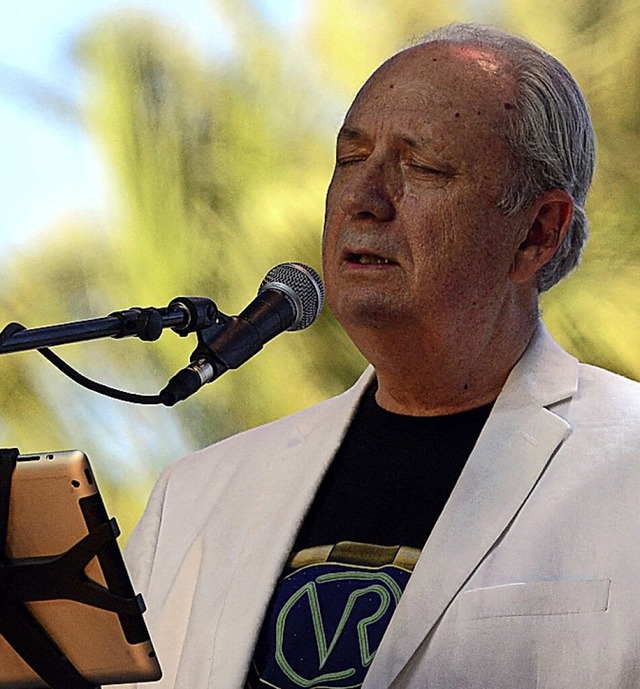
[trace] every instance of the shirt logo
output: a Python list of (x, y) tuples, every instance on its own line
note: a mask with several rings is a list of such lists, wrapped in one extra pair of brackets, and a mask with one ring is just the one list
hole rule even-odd
[(409, 577), (409, 572), (393, 566), (385, 566), (378, 569), (331, 563), (324, 563), (300, 569), (286, 577), (277, 588), (261, 633), (254, 658), (256, 670), (263, 682), (278, 689), (307, 689), (324, 687), (330, 689), (352, 689), (361, 685)]

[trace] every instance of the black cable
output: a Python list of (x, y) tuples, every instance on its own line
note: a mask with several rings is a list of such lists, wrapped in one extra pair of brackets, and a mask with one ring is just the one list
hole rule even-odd
[[(48, 348), (40, 348), (36, 350), (63, 373), (75, 382), (88, 389), (99, 394), (119, 400), (137, 404), (150, 405), (155, 405), (163, 403), (160, 395), (144, 395), (123, 391), (92, 380), (74, 369), (56, 354)], [(15, 322), (6, 326), (0, 333), (0, 345), (13, 334), (27, 328)]]

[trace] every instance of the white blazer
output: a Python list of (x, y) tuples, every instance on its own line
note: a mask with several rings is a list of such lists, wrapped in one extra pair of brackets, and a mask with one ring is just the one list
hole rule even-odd
[[(541, 327), (524, 356), (513, 370), (424, 549), (365, 680), (364, 689), (638, 689), (640, 679), (640, 384), (580, 363), (561, 349)], [(148, 604), (147, 620), (165, 674), (161, 682), (142, 685), (167, 689), (241, 689), (269, 598), (285, 564), (298, 529), (373, 371), (369, 369), (350, 391), (290, 417), (233, 437), (171, 465), (154, 488), (146, 513), (130, 539), (127, 556), (135, 584)]]

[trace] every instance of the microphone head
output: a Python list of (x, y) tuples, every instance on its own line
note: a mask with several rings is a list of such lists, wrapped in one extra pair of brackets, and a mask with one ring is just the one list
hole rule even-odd
[(324, 288), (321, 278), (315, 270), (304, 264), (295, 262), (279, 264), (271, 269), (264, 278), (258, 290), (258, 294), (266, 290), (272, 290), (281, 292), (286, 296), (295, 313), (294, 323), (287, 329), (293, 331), (305, 329), (314, 322), (322, 310), (324, 303)]

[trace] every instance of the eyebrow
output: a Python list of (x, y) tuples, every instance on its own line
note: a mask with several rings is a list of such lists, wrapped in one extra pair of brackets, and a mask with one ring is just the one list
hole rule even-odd
[(413, 138), (406, 135), (403, 135), (398, 138), (402, 143), (413, 149), (418, 149), (422, 147), (420, 142)]
[(340, 130), (337, 137), (338, 141), (343, 140), (350, 141), (359, 140), (367, 138), (363, 131), (359, 130), (359, 129), (344, 125)]
[(398, 135), (397, 140), (413, 150), (417, 150), (432, 149), (436, 143), (436, 140), (428, 134), (421, 134), (416, 137), (413, 137), (406, 134), (402, 135)]
[[(366, 134), (361, 130), (357, 128), (345, 125), (340, 130), (337, 137), (338, 141), (354, 141), (368, 138)], [(414, 150), (420, 149), (429, 143), (427, 141), (420, 141), (407, 135), (399, 135), (396, 139)]]

